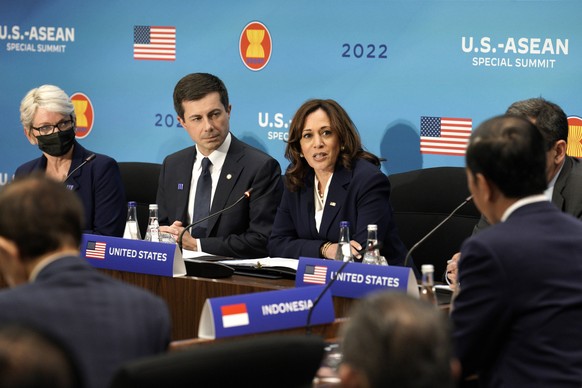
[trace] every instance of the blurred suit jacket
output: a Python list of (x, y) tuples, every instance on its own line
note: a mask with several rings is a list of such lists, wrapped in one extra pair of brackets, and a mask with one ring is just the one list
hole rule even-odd
[(67, 256), (47, 264), (39, 273), (34, 281), (17, 287), (0, 291), (0, 323), (24, 323), (44, 329), (55, 336), (68, 346), (79, 363), (87, 388), (105, 388), (109, 386), (113, 373), (123, 363), (136, 358), (160, 353), (166, 351), (169, 344), (171, 325), (168, 307), (162, 299), (142, 289), (114, 279), (94, 269), (83, 258)]

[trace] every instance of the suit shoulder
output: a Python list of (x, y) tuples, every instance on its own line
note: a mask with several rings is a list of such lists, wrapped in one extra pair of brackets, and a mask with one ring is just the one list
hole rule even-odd
[(164, 163), (173, 161), (178, 160), (183, 160), (185, 157), (190, 156), (195, 152), (195, 146), (191, 146), (175, 152), (169, 155), (167, 155), (164, 159)]

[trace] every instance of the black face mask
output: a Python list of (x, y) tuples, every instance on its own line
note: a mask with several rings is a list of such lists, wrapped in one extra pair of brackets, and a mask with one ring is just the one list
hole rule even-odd
[(72, 129), (61, 132), (60, 131), (47, 135), (39, 136), (36, 138), (38, 142), (39, 149), (49, 155), (57, 157), (66, 154), (72, 147), (74, 143), (75, 139), (75, 131)]

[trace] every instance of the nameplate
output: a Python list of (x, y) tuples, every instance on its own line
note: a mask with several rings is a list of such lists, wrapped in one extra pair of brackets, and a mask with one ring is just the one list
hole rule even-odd
[[(198, 337), (211, 339), (244, 335), (300, 327), (306, 327), (309, 311), (315, 301), (325, 287), (321, 286), (270, 291), (207, 299), (204, 305), (199, 326)], [(312, 313), (310, 325), (323, 324), (333, 322), (335, 318), (331, 295), (328, 289), (323, 295)]]
[(100, 235), (84, 234), (81, 245), (81, 254), (93, 267), (164, 276), (184, 276), (186, 271), (181, 252), (176, 244), (127, 239)]
[(330, 288), (332, 296), (337, 296), (351, 298), (360, 298), (372, 291), (383, 289), (407, 293), (412, 296), (418, 297), (418, 285), (412, 269), (407, 267), (374, 265), (358, 263), (348, 263), (340, 274), (336, 273), (344, 262), (339, 261), (300, 257), (296, 277), (296, 287), (301, 287), (326, 284), (332, 279), (336, 279)]

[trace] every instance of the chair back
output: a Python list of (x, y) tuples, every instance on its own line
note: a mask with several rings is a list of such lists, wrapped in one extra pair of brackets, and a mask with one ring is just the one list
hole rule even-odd
[(149, 213), (149, 204), (154, 204), (156, 201), (158, 182), (162, 165), (157, 163), (137, 162), (118, 162), (120, 172), (126, 195), (126, 201), (135, 201), (137, 205), (137, 217), (142, 239), (145, 235), (148, 223)]
[(231, 339), (205, 344), (199, 344), (189, 349), (175, 351), (130, 362), (122, 366), (113, 379), (111, 388), (146, 388), (171, 387), (175, 388), (188, 387), (228, 387), (247, 386), (256, 388), (265, 387), (276, 387), (287, 388), (310, 387), (323, 358), (325, 343), (321, 337), (286, 334), (251, 337), (242, 339)]
[[(444, 219), (471, 194), (468, 190), (465, 169), (461, 167), (435, 167), (388, 175), (392, 188), (390, 200), (399, 234), (405, 246), (409, 249), (413, 246)], [(472, 235), (473, 229), (480, 218), (480, 213), (471, 201), (465, 205), (433, 234), (413, 251), (411, 256), (419, 269), (422, 264), (433, 264), (435, 268), (435, 280), (440, 281), (446, 269), (446, 263), (454, 253), (458, 252), (463, 241)]]

